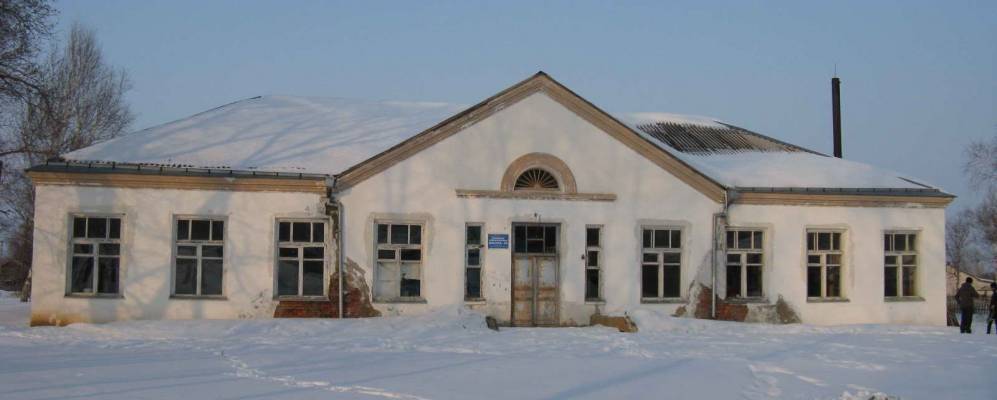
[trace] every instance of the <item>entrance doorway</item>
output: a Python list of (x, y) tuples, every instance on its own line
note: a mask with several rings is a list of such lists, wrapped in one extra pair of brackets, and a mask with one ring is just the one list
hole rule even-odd
[(558, 238), (559, 224), (522, 223), (513, 225), (513, 280), (511, 321), (514, 326), (551, 326), (558, 325), (559, 305)]

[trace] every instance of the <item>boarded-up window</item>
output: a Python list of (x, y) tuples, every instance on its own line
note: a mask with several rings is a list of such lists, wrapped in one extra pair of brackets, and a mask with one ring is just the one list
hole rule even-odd
[(681, 254), (682, 234), (679, 228), (642, 228), (642, 240), (643, 244), (641, 270), (641, 298), (648, 299), (679, 298), (680, 294), (681, 282)]
[(221, 218), (192, 218), (182, 217), (176, 219), (173, 295), (178, 296), (223, 296), (225, 219)]
[(70, 264), (68, 293), (82, 295), (116, 295), (120, 293), (121, 217), (76, 215), (72, 217), (72, 230), (71, 241), (72, 255)]

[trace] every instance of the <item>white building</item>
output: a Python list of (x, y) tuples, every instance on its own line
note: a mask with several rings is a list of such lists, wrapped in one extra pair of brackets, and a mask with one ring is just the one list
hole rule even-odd
[[(247, 318), (336, 314), (339, 265), (343, 264), (346, 316), (419, 313), (435, 307), (464, 303), (505, 323), (520, 325), (582, 325), (594, 314), (620, 315), (639, 307), (728, 319), (775, 320), (789, 308), (806, 324), (905, 323), (940, 325), (945, 323), (944, 207), (954, 198), (933, 187), (871, 166), (831, 157), (710, 119), (658, 114), (608, 114), (541, 72), (467, 109), (439, 103), (362, 102), (339, 99), (261, 97), (244, 100), (66, 154), (59, 161), (33, 167), (29, 172), (36, 186), (32, 324), (52, 324), (130, 319)], [(718, 304), (711, 304), (710, 287), (717, 287)]]

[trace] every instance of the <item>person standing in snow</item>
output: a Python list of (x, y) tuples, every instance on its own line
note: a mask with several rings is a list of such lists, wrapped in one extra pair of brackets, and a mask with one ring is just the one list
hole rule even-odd
[(997, 282), (993, 282), (990, 284), (991, 290), (989, 309), (989, 314), (987, 324), (987, 334), (989, 335), (991, 332), (991, 324), (995, 324), (995, 318), (997, 318)]
[(955, 298), (961, 310), (960, 327), (960, 333), (971, 333), (972, 316), (974, 312), (975, 300), (979, 295), (972, 285), (973, 280), (971, 277), (967, 277), (964, 284), (959, 288), (955, 296)]

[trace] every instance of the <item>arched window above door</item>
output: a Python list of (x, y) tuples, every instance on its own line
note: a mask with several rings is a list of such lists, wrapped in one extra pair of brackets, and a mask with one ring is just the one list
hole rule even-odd
[(552, 192), (568, 194), (577, 194), (577, 188), (574, 176), (566, 164), (558, 158), (550, 154), (542, 153), (529, 153), (518, 158), (509, 165), (502, 179), (500, 191), (507, 192)]
[(514, 190), (559, 190), (560, 186), (556, 178), (552, 174), (545, 170), (540, 168), (531, 168), (520, 174), (515, 183)]

